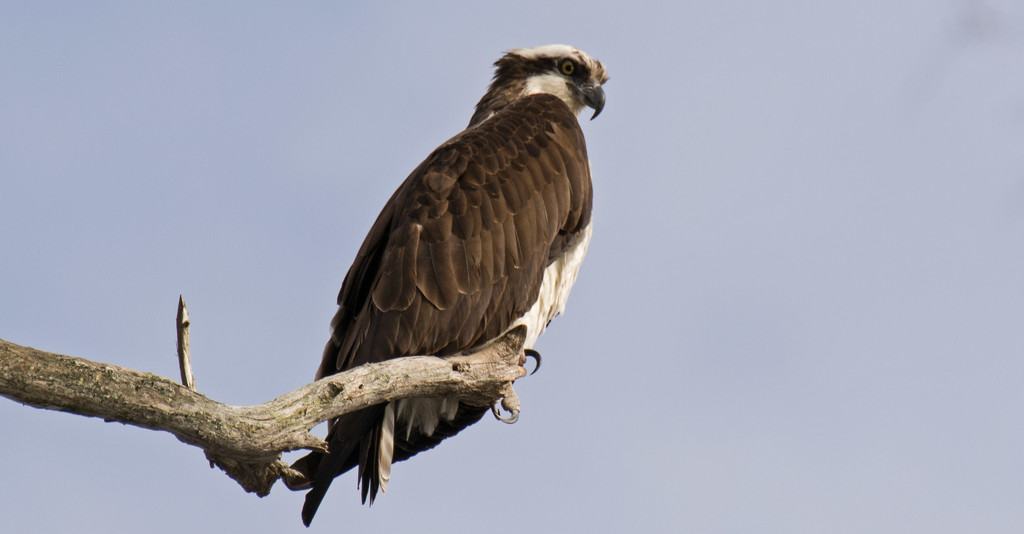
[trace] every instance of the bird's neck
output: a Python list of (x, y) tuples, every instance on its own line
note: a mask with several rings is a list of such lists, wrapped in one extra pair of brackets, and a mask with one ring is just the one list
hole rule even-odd
[(475, 111), (467, 128), (475, 127), (489, 118), (521, 97), (525, 94), (526, 85), (524, 81), (500, 83), (496, 80), (476, 105)]

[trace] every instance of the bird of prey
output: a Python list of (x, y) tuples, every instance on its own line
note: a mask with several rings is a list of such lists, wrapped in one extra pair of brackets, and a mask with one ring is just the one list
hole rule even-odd
[[(549, 322), (563, 310), (591, 237), (592, 184), (585, 140), (576, 116), (587, 106), (598, 116), (606, 102), (602, 85), (609, 79), (602, 64), (576, 48), (562, 44), (512, 50), (496, 61), (494, 79), (477, 105), (467, 128), (436, 148), (399, 186), (373, 224), (343, 282), (329, 339), (317, 375), (317, 379), (367, 363), (414, 355), (446, 356), (476, 351), (521, 324), (527, 327), (525, 347), (530, 350)], [(301, 517), (308, 527), (333, 479), (356, 466), (364, 504), (386, 490), (392, 463), (410, 458), (478, 421), (489, 407), (471, 406), (450, 398), (408, 398), (366, 408), (328, 422), (328, 452), (312, 452), (292, 465), (301, 476), (287, 482), (292, 489), (308, 489)]]

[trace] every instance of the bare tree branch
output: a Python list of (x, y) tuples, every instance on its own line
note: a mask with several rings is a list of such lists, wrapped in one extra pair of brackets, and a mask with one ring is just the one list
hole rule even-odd
[(473, 406), (489, 406), (506, 396), (515, 399), (511, 384), (525, 373), (522, 347), (526, 329), (520, 326), (477, 353), (452, 357), (414, 356), (363, 366), (319, 380), (257, 406), (233, 406), (220, 403), (166, 378), (104, 363), (50, 353), (0, 340), (0, 394), (18, 402), (41, 408), (63, 411), (173, 433), (180, 441), (203, 448), (212, 464), (218, 465), (247, 490), (264, 497), (277, 479), (293, 475), (281, 458), (281, 452), (300, 449), (324, 450), (326, 443), (308, 432), (320, 422), (373, 405), (400, 398), (427, 396), (454, 396)]
[(177, 350), (181, 380), (182, 384), (192, 391), (196, 391), (194, 376), (191, 366), (190, 343), (190, 322), (187, 309), (183, 300), (183, 296), (179, 295), (178, 310), (176, 316)]

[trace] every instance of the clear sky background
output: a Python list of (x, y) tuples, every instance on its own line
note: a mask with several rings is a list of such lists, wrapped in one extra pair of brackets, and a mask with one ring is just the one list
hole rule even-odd
[[(573, 44), (603, 61), (611, 74), (604, 114), (583, 126), (592, 159), (596, 194), (594, 239), (568, 308), (540, 341), (544, 369), (516, 384), (524, 412), (512, 427), (489, 418), (433, 451), (396, 466), (387, 495), (363, 508), (351, 473), (335, 482), (309, 532), (930, 532), (1023, 532), (1024, 520), (1024, 3), (1018, 1), (807, 1), (773, 2), (402, 2), (206, 3), (3, 2), (0, 7), (0, 335), (10, 341), (177, 378), (173, 322), (179, 292), (190, 304), (197, 388), (216, 400), (239, 405), (262, 402), (310, 381), (317, 367), (341, 281), (370, 224), (394, 188), (434, 147), (464, 128), (504, 49), (553, 43)], [(305, 532), (298, 517), (303, 495), (278, 486), (264, 500), (249, 494), (170, 435), (0, 401), (0, 499), (4, 532)]]

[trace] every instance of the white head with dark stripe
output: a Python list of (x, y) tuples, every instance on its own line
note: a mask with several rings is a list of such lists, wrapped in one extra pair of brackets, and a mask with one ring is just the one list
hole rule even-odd
[(496, 71), (487, 93), (482, 97), (470, 122), (470, 127), (478, 124), (517, 99), (531, 94), (546, 93), (560, 97), (577, 116), (586, 106), (595, 109), (594, 119), (604, 107), (605, 96), (602, 86), (609, 79), (602, 64), (582, 51), (570, 46), (558, 44), (510, 50), (495, 63)]

